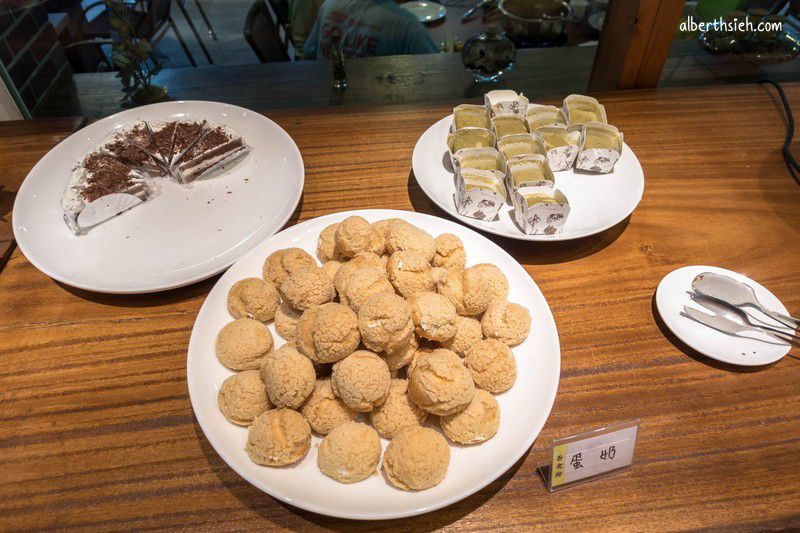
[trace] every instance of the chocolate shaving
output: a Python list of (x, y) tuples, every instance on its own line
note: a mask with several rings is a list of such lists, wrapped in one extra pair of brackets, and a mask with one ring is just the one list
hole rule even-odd
[(169, 163), (172, 157), (176, 127), (176, 122), (169, 122), (156, 131), (152, 131), (152, 136), (158, 151), (159, 155), (163, 158), (165, 162)]
[(197, 122), (192, 122), (190, 123), (179, 123), (176, 127), (173, 150), (173, 157), (180, 156), (183, 151), (191, 145), (199, 140), (205, 129), (205, 122), (201, 123)]

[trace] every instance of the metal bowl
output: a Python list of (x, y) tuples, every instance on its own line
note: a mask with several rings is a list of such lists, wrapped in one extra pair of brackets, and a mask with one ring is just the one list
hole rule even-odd
[(573, 16), (573, 9), (568, 2), (561, 0), (501, 0), (499, 6), (502, 16), (501, 23), (504, 30), (518, 45), (529, 45), (538, 46), (551, 44), (558, 40), (564, 32), (566, 24)]

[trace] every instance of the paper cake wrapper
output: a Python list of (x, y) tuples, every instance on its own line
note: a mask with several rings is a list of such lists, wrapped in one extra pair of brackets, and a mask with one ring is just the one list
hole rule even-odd
[(503, 114), (515, 114), (520, 115), (525, 118), (529, 102), (528, 98), (511, 90), (493, 90), (486, 93), (484, 97), (486, 108), (490, 110), (492, 116)]
[[(514, 192), (513, 200), (515, 220), (525, 234), (534, 235), (540, 234), (549, 235), (556, 234), (561, 232), (569, 214), (570, 208), (567, 198), (560, 190), (555, 189), (551, 186), (534, 186), (532, 187), (521, 187)], [(524, 196), (525, 194), (545, 193), (554, 195), (561, 203), (557, 204), (535, 204), (531, 206), (527, 206)]]
[(576, 131), (581, 132), (581, 137), (578, 145), (570, 145), (553, 148), (547, 151), (547, 161), (552, 171), (562, 171), (572, 168), (579, 152), (581, 151), (583, 143), (582, 126), (551, 125), (540, 128), (534, 133), (539, 136), (543, 145), (545, 144), (539, 132), (553, 128), (565, 129), (567, 132)]
[[(455, 199), (457, 211), (460, 215), (481, 220), (485, 220), (490, 221), (496, 219), (498, 211), (507, 201), (501, 194), (483, 189), (474, 189), (466, 190), (465, 181), (460, 171), (456, 176), (456, 184)], [(502, 183), (503, 173), (499, 171), (483, 171), (477, 170), (476, 173), (495, 176), (501, 184)]]
[[(621, 152), (613, 149), (582, 149), (577, 156), (575, 165), (577, 169), (597, 173), (610, 173), (621, 156)], [(591, 123), (595, 127), (605, 129), (609, 131), (614, 132), (618, 135), (620, 148), (623, 144), (623, 134), (615, 127), (610, 125), (595, 123)], [(585, 139), (585, 125), (584, 127), (584, 141)]]

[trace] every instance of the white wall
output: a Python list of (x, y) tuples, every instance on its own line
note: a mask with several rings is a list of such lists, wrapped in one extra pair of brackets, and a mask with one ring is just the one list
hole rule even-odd
[(15, 120), (21, 120), (23, 117), (12, 96), (2, 79), (0, 79), (0, 121)]

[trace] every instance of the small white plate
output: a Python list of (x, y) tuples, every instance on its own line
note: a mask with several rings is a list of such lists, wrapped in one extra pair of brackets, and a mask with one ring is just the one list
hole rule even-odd
[(411, 13), (413, 15), (422, 23), (429, 23), (443, 19), (446, 15), (446, 7), (436, 2), (422, 1), (412, 1), (400, 4), (400, 7)]
[[(414, 212), (386, 210), (366, 210), (339, 213), (316, 218), (286, 229), (259, 244), (230, 267), (211, 290), (198, 315), (192, 333), (187, 356), (187, 381), (193, 409), (204, 434), (224, 461), (251, 484), (284, 502), (320, 514), (353, 519), (388, 519), (422, 514), (456, 502), (476, 492), (503, 474), (523, 456), (537, 437), (548, 417), (557, 391), (560, 368), (560, 347), (555, 322), (544, 296), (525, 269), (501, 248), (481, 235), (457, 223)], [(223, 381), (233, 373), (220, 364), (215, 355), (214, 345), (217, 332), (232, 319), (225, 306), (230, 286), (242, 278), (261, 275), (263, 261), (272, 252), (285, 247), (300, 247), (313, 254), (320, 230), (353, 214), (358, 214), (371, 222), (392, 217), (402, 218), (434, 235), (449, 232), (461, 238), (466, 248), (468, 265), (485, 262), (496, 264), (507, 276), (510, 288), (509, 300), (528, 307), (532, 318), (531, 333), (525, 342), (513, 348), (518, 374), (515, 386), (497, 397), (501, 410), (501, 422), (497, 435), (478, 446), (451, 446), (451, 460), (446, 477), (439, 485), (424, 491), (408, 492), (394, 488), (380, 474), (350, 485), (340, 484), (322, 474), (317, 467), (317, 445), (322, 440), (314, 435), (310, 450), (298, 464), (281, 468), (271, 468), (254, 464), (244, 451), (248, 429), (233, 425), (224, 418), (217, 405), (218, 391)], [(285, 343), (269, 324), (277, 345)]]
[(575, 173), (574, 169), (554, 173), (556, 186), (568, 197), (571, 210), (562, 232), (550, 235), (528, 235), (522, 232), (514, 220), (511, 204), (500, 208), (497, 221), (479, 220), (458, 214), (455, 204), (455, 184), (447, 147), (447, 138), (452, 122), (452, 114), (429, 127), (416, 143), (412, 158), (412, 167), (415, 178), (426, 195), (449, 214), (463, 223), (493, 234), (520, 240), (535, 241), (555, 241), (575, 239), (599, 233), (619, 223), (632, 213), (642, 198), (644, 187), (644, 176), (640, 163), (628, 145), (624, 145), (620, 160), (616, 163), (614, 171), (608, 174)]
[[(107, 293), (147, 293), (184, 286), (211, 276), (225, 269), (254, 245), (281, 228), (292, 214), (302, 194), (304, 179), (303, 161), (297, 146), (285, 131), (263, 115), (240, 107), (215, 102), (181, 101), (163, 103), (127, 110), (89, 125), (67, 138), (47, 153), (30, 172), (20, 188), (13, 209), (14, 234), (22, 252), (33, 265), (56, 280), (78, 288)], [(221, 172), (184, 186), (159, 177), (160, 195), (100, 225), (77, 237), (65, 226), (60, 202), (73, 166), (86, 152), (99, 146), (113, 130), (143, 120), (166, 120), (179, 118), (204, 119), (231, 127), (243, 137), (251, 149), (247, 155)]]
[[(744, 366), (758, 366), (772, 363), (779, 360), (789, 352), (791, 346), (759, 333), (743, 333), (739, 335), (730, 335), (704, 325), (681, 314), (685, 305), (709, 313), (710, 312), (691, 299), (689, 293), (692, 289), (692, 282), (697, 275), (704, 272), (711, 272), (725, 275), (749, 285), (753, 288), (758, 299), (768, 308), (787, 315), (787, 310), (777, 298), (769, 290), (746, 276), (723, 268), (708, 266), (687, 266), (673, 271), (663, 278), (656, 291), (656, 303), (658, 311), (667, 326), (681, 341), (704, 355), (723, 362)], [(753, 309), (748, 309), (752, 315), (767, 318)], [(768, 320), (766, 324), (774, 324)]]

